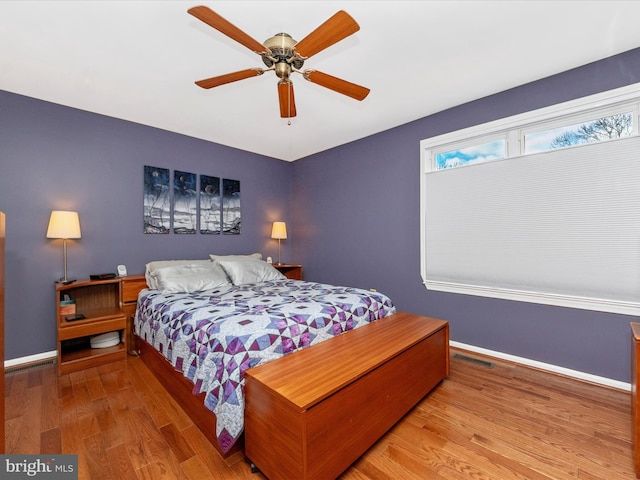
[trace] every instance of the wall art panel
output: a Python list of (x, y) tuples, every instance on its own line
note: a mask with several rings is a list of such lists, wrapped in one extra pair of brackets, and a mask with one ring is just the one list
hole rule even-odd
[(220, 185), (221, 180), (220, 177), (215, 177), (204, 175), (200, 175), (199, 197), (200, 217), (200, 233), (205, 234), (221, 234), (221, 218), (222, 214), (221, 207), (222, 201)]
[(170, 230), (170, 173), (169, 169), (153, 167), (154, 166), (144, 166), (144, 186), (143, 201), (144, 233), (157, 234), (168, 234)]
[(241, 213), (240, 190), (240, 180), (223, 179), (223, 196), (222, 200), (223, 216), (223, 234), (238, 235), (241, 233)]
[(173, 231), (177, 234), (195, 234), (197, 229), (197, 203), (196, 174), (174, 170), (173, 193)]

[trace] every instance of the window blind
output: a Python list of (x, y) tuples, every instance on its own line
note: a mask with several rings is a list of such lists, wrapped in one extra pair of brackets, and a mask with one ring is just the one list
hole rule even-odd
[(423, 205), (422, 272), (425, 285), (430, 289), (441, 290), (631, 314), (639, 314), (640, 286), (640, 137), (624, 139), (513, 158), (460, 168), (423, 173), (422, 197)]

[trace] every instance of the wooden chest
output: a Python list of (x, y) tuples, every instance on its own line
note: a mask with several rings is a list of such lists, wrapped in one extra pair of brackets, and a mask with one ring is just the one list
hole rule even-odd
[(404, 313), (396, 314), (246, 372), (245, 454), (269, 480), (326, 480), (335, 478), (347, 468), (413, 407), (448, 374), (449, 364), (448, 344), (449, 338), (448, 322)]

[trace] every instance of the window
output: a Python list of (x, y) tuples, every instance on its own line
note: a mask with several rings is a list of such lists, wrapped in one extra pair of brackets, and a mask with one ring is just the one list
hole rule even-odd
[(629, 136), (634, 133), (633, 111), (605, 116), (584, 122), (547, 128), (523, 135), (524, 143), (524, 154), (529, 154), (574, 146), (611, 140)]
[(640, 86), (637, 85), (421, 141), (421, 268), (424, 284), (428, 289), (636, 315), (640, 313), (640, 198), (640, 138), (637, 127)]
[(458, 148), (456, 149), (434, 154), (435, 160), (435, 169), (438, 170), (449, 168), (453, 168), (468, 165), (504, 158), (506, 155), (506, 143), (504, 139), (500, 139), (489, 142), (478, 145), (474, 145), (464, 148)]

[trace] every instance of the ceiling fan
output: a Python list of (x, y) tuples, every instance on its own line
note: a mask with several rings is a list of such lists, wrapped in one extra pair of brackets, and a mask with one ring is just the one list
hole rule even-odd
[(251, 68), (194, 82), (200, 87), (208, 89), (229, 83), (261, 75), (266, 71), (273, 70), (278, 78), (278, 93), (281, 118), (296, 117), (296, 111), (293, 86), (290, 76), (293, 72), (299, 73), (309, 81), (360, 101), (368, 95), (369, 89), (313, 69), (300, 70), (307, 59), (334, 44), (358, 31), (360, 27), (348, 13), (340, 10), (299, 42), (286, 33), (279, 33), (268, 39), (262, 44), (207, 7), (199, 6), (189, 9), (188, 13), (261, 56), (266, 68)]

